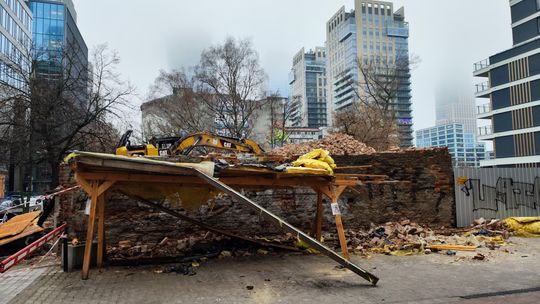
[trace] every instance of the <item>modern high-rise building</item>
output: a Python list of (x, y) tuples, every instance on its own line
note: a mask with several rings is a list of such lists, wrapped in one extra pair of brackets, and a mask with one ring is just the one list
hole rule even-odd
[(300, 105), (294, 113), (292, 120), (293, 126), (315, 128), (327, 126), (327, 100), (326, 95), (327, 91), (326, 68), (326, 52), (324, 47), (316, 47), (315, 50), (311, 50), (306, 53), (303, 47), (293, 58), (293, 65), (290, 76), (291, 95), (291, 99), (294, 103), (297, 99)]
[[(33, 28), (34, 56), (36, 60), (36, 70), (38, 74), (43, 77), (50, 78), (61, 76), (69, 76), (73, 78), (80, 79), (81, 85), (87, 86), (88, 82), (88, 48), (76, 24), (77, 16), (72, 0), (30, 0), (29, 5), (33, 15)], [(64, 75), (66, 73), (70, 73), (70, 75)], [(69, 68), (65, 67), (69, 64)]]
[(436, 125), (443, 125), (451, 123), (459, 123), (464, 125), (464, 132), (476, 134), (477, 129), (476, 110), (475, 99), (473, 93), (468, 90), (466, 86), (453, 85), (445, 84), (445, 87), (437, 90), (435, 106), (436, 116)]
[(471, 167), (477, 167), (480, 165), (480, 161), (486, 159), (486, 147), (485, 143), (477, 143), (474, 133), (465, 132), (465, 125), (458, 123), (450, 123), (416, 131), (416, 146), (421, 148), (436, 147), (447, 147), (451, 156), (452, 156), (454, 166), (458, 167), (462, 167), (466, 166)]
[(513, 47), (474, 64), (474, 76), (488, 78), (487, 82), (476, 85), (476, 97), (487, 101), (479, 106), (477, 118), (489, 120), (489, 126), (479, 128), (479, 139), (493, 141), (494, 151), (494, 159), (486, 160), (480, 163), (484, 167), (537, 167), (540, 162), (540, 16), (540, 0), (510, 0), (513, 42)]
[(395, 66), (399, 77), (397, 92), (389, 110), (394, 111), (400, 135), (401, 146), (412, 146), (412, 119), (411, 98), (408, 43), (409, 31), (408, 24), (405, 20), (404, 7), (394, 12), (393, 3), (389, 2), (366, 0), (355, 0), (355, 10), (348, 12), (343, 7), (331, 17), (326, 26), (327, 84), (327, 103), (329, 124), (332, 123), (332, 112), (345, 109), (365, 93), (365, 82), (360, 72), (359, 62), (374, 64), (378, 70), (384, 71)]
[(11, 86), (15, 86), (21, 89), (24, 84), (23, 78), (25, 74), (30, 72), (30, 62), (29, 57), (32, 41), (32, 34), (31, 30), (32, 20), (32, 14), (24, 0), (0, 0), (0, 80), (7, 83)]
[[(2, 157), (0, 159), (0, 171), (8, 171), (7, 190), (13, 189), (15, 186), (21, 188), (24, 175), (22, 166), (15, 164), (14, 159), (20, 159), (24, 157), (25, 149), (18, 140), (16, 145), (13, 138), (21, 138), (22, 129), (25, 124), (27, 110), (26, 105), (21, 103), (18, 98), (19, 90), (28, 91), (26, 80), (30, 72), (30, 63), (32, 14), (25, 0), (0, 0), (0, 84), (0, 100), (0, 140)], [(16, 120), (17, 127), (13, 128), (8, 127), (12, 119)]]

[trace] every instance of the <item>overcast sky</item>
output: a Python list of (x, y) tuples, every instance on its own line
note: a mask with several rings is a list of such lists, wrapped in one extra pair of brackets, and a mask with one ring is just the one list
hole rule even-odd
[[(269, 76), (270, 89), (280, 91), (284, 96), (290, 92), (287, 81), (293, 55), (302, 47), (308, 48), (325, 44), (325, 22), (344, 4), (347, 10), (354, 9), (354, 0), (177, 0), (74, 0), (78, 15), (78, 25), (89, 47), (106, 42), (112, 48), (118, 51), (121, 57), (121, 73), (137, 87), (140, 97), (133, 102), (139, 105), (160, 69), (169, 69), (195, 65), (203, 48), (223, 41), (227, 35), (252, 39), (254, 46), (260, 55), (261, 63)], [(420, 129), (434, 124), (435, 93), (438, 87), (451, 87), (466, 94), (473, 94), (473, 84), (485, 80), (472, 78), (472, 63), (511, 47), (510, 12), (508, 0), (394, 0), (394, 9), (405, 6), (406, 19), (410, 24), (409, 52), (420, 57), (421, 63), (412, 73), (414, 128)]]

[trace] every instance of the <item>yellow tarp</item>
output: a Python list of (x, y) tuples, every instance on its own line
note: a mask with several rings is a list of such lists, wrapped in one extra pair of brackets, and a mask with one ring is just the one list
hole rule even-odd
[(540, 217), (510, 217), (503, 220), (503, 224), (508, 228), (514, 232), (516, 236), (531, 237), (540, 237)]
[(301, 156), (295, 161), (291, 164), (295, 167), (302, 167), (316, 169), (322, 169), (327, 171), (331, 175), (333, 174), (333, 170), (336, 166), (334, 160), (330, 156), (328, 151), (323, 149), (316, 149)]

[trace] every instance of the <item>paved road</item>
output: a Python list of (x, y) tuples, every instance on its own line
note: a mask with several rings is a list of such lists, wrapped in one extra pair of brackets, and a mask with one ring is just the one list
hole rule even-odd
[[(322, 256), (287, 255), (278, 257), (272, 255), (217, 259), (201, 264), (196, 275), (190, 276), (168, 273), (155, 273), (155, 267), (119, 268), (110, 268), (100, 272), (93, 270), (88, 281), (80, 281), (80, 273), (61, 273), (58, 267), (39, 269), (26, 274), (27, 279), (13, 271), (9, 277), (0, 277), (0, 295), (11, 294), (9, 298), (2, 298), (5, 303), (233, 303), (445, 303), (540, 303), (540, 239), (533, 239), (512, 247), (513, 254), (501, 253), (488, 257), (487, 261), (458, 260), (454, 257), (438, 254), (423, 256), (399, 257), (377, 255), (370, 259), (352, 258), (357, 262), (381, 278), (378, 287), (372, 287), (351, 272), (335, 267), (335, 263)], [(22, 281), (28, 286), (12, 288)], [(250, 291), (247, 286), (254, 286)]]

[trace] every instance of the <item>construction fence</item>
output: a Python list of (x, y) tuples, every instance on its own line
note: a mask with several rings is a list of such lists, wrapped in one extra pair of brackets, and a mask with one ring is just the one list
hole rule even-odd
[(486, 219), (501, 219), (514, 216), (540, 216), (540, 169), (532, 168), (456, 168), (454, 172), (455, 184), (456, 212), (456, 223), (458, 227), (463, 227), (471, 225), (476, 218), (482, 217)]

